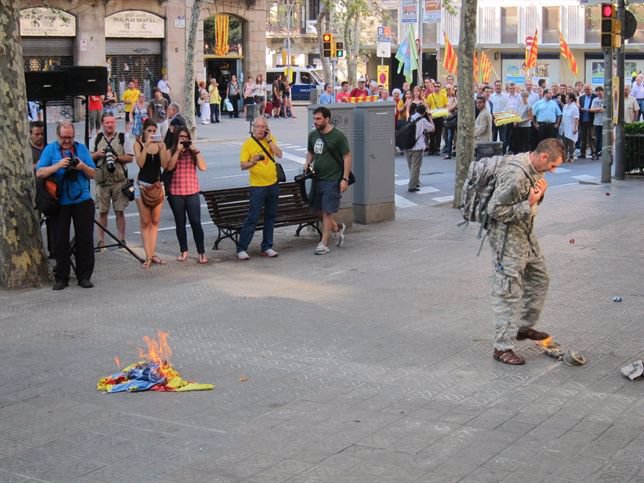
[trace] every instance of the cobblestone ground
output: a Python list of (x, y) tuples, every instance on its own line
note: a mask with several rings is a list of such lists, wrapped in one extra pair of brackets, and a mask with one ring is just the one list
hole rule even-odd
[[(123, 252), (98, 253), (94, 290), (82, 290), (74, 284), (60, 293), (48, 289), (0, 294), (0, 483), (53, 482), (75, 483), (352, 482), (644, 482), (644, 382), (630, 382), (618, 372), (623, 364), (644, 357), (642, 331), (644, 182), (634, 179), (606, 186), (576, 186), (549, 190), (537, 226), (553, 280), (541, 326), (566, 347), (580, 351), (590, 360), (586, 367), (572, 368), (543, 355), (527, 342), (519, 347), (528, 364), (521, 367), (506, 366), (492, 360), (492, 322), (489, 301), (491, 261), (486, 248), (478, 259), (477, 228), (458, 229), (458, 212), (447, 207), (406, 209), (392, 223), (352, 228), (343, 247), (321, 257), (312, 255), (316, 240), (311, 232), (294, 239), (292, 228), (277, 230), (277, 246), (282, 256), (271, 260), (259, 257), (256, 237), (249, 262), (237, 262), (232, 244), (225, 241), (208, 266), (198, 266), (195, 260), (144, 270)], [(214, 391), (182, 394), (152, 393), (102, 395), (95, 390), (99, 378), (115, 371), (113, 357), (134, 363), (142, 337), (160, 329), (169, 332), (174, 364), (187, 379), (217, 384)], [(214, 239), (212, 225), (206, 230), (209, 243)], [(167, 247), (165, 255), (171, 261), (174, 247)]]

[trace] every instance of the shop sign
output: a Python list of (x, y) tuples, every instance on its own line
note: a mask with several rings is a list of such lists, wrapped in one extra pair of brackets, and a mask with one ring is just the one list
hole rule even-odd
[(145, 11), (130, 10), (116, 13), (105, 18), (105, 38), (165, 38), (165, 22), (163, 18)]
[(44, 7), (36, 7), (24, 9), (20, 11), (20, 35), (26, 37), (30, 36), (45, 37), (49, 36), (56, 37), (76, 37), (76, 18), (72, 15), (62, 10)]

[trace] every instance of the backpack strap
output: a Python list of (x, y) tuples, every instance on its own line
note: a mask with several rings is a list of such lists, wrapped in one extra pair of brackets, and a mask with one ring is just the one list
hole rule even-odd
[(96, 139), (95, 137), (94, 150), (92, 151), (96, 152), (97, 151), (97, 147), (101, 140), (103, 139), (104, 135), (102, 131), (99, 131), (97, 134)]

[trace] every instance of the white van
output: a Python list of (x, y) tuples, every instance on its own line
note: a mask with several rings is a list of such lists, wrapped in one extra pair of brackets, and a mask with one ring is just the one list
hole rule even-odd
[[(291, 100), (296, 101), (309, 100), (311, 91), (316, 90), (321, 91), (324, 86), (323, 74), (321, 69), (317, 69), (313, 67), (296, 67), (294, 66), (290, 68), (292, 72), (290, 81), (291, 85)], [(273, 82), (279, 74), (284, 75), (286, 69), (285, 65), (272, 68), (267, 68), (266, 73), (266, 81), (270, 90)]]

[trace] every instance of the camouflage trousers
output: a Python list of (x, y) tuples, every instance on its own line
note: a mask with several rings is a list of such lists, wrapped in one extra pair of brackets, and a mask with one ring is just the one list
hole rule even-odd
[(513, 349), (518, 331), (533, 327), (539, 319), (544, 304), (549, 282), (549, 278), (543, 256), (536, 256), (532, 255), (526, 258), (503, 257), (502, 262), (495, 261), (493, 280), (492, 301), (495, 323), (495, 335), (494, 348), (504, 351)]

